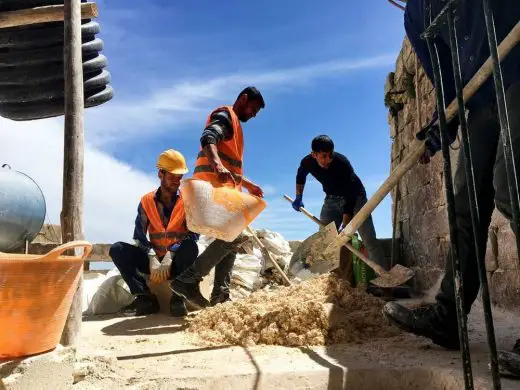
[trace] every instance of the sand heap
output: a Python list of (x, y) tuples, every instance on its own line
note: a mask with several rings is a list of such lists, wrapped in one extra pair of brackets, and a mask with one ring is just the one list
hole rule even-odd
[(257, 291), (245, 299), (218, 305), (204, 310), (191, 320), (188, 330), (196, 336), (196, 342), (208, 345), (242, 345), (247, 346), (259, 344), (291, 346), (316, 345), (361, 342), (383, 337), (391, 337), (398, 334), (397, 329), (387, 324), (381, 312), (384, 302), (360, 289), (353, 288), (346, 282), (330, 274), (326, 274), (292, 287), (281, 287), (274, 291)]

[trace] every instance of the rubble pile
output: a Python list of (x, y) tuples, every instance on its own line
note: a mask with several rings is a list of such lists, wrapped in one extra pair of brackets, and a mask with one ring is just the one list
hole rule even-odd
[[(235, 262), (232, 273), (232, 278), (230, 287), (232, 299), (236, 299), (248, 297), (252, 292), (264, 288), (273, 288), (279, 285), (283, 285), (283, 281), (278, 273), (272, 269), (275, 267), (264, 257), (260, 249), (251, 237), (240, 249)], [(272, 257), (283, 270), (287, 271), (292, 255), (292, 251), (288, 241), (285, 240), (281, 234), (264, 229), (255, 230), (255, 232), (262, 243), (270, 253)], [(214, 239), (205, 236), (201, 236), (198, 243), (199, 250), (201, 254)], [(250, 236), (245, 231), (243, 235)]]
[(295, 286), (278, 288), (274, 291), (257, 290), (247, 298), (218, 305), (204, 310), (191, 320), (188, 330), (195, 336), (195, 342), (205, 345), (239, 345), (248, 346), (260, 344), (289, 346), (322, 345), (358, 342), (383, 337), (391, 337), (397, 335), (398, 331), (384, 320), (381, 311), (384, 301), (367, 294), (364, 290), (351, 287), (348, 283), (332, 274), (328, 274), (317, 277)]

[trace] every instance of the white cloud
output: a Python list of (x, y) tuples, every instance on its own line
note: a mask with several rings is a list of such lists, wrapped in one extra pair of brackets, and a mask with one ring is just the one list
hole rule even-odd
[(276, 189), (274, 186), (268, 184), (266, 185), (262, 185), (261, 187), (264, 193), (264, 196), (270, 196), (275, 195), (277, 190)]
[[(127, 241), (131, 240), (137, 207), (140, 197), (158, 185), (155, 175), (141, 172), (86, 144), (85, 154), (84, 197), (84, 225), (86, 239), (92, 242), (112, 242), (120, 240)], [(48, 217), (52, 223), (59, 223), (62, 193), (63, 135), (63, 122), (60, 118), (27, 122), (15, 122), (0, 118), (0, 135), (3, 141), (0, 145), (1, 164), (7, 163), (15, 170), (21, 171), (34, 179), (42, 189), (46, 199)], [(305, 216), (292, 210), (291, 206), (271, 185), (263, 185), (268, 206), (252, 225), (257, 228), (265, 228), (279, 232), (287, 239), (303, 239), (315, 232), (318, 227)], [(323, 194), (319, 185), (307, 185), (304, 201), (306, 208), (318, 216), (323, 200)], [(387, 237), (391, 235), (387, 203), (386, 207), (381, 206), (374, 212), (374, 221), (380, 237)]]
[(355, 71), (393, 65), (395, 61), (395, 54), (387, 54), (368, 58), (331, 61), (292, 68), (271, 70), (254, 73), (239, 73), (204, 79), (160, 82), (165, 87), (146, 95), (146, 92), (136, 91), (135, 95), (140, 98), (117, 97), (112, 101), (93, 110), (86, 110), (86, 122), (89, 126), (88, 138), (94, 145), (109, 144), (115, 140), (134, 139), (162, 132), (170, 132), (180, 125), (196, 121), (202, 122), (209, 109), (215, 105), (230, 101), (235, 98), (240, 89), (248, 85), (256, 85), (263, 91), (301, 86), (319, 78), (335, 76)]
[[(257, 85), (263, 90), (302, 85), (320, 77), (325, 77), (362, 69), (391, 65), (394, 60), (393, 54), (364, 59), (327, 62), (294, 68), (269, 71), (253, 74), (236, 74), (204, 80), (175, 83), (153, 93), (148, 97), (139, 93), (139, 99), (131, 100), (118, 98), (98, 108), (85, 110), (87, 143), (85, 152), (84, 205), (84, 222), (86, 239), (96, 242), (108, 242), (131, 239), (137, 205), (141, 196), (158, 185), (156, 177), (134, 169), (99, 150), (99, 146), (134, 138), (147, 137), (152, 133), (169, 132), (179, 124), (201, 120), (201, 114), (205, 114), (217, 99), (221, 102), (234, 98), (237, 90), (247, 84)], [(16, 122), (0, 118), (0, 131), (3, 141), (0, 147), (1, 163), (6, 163), (32, 177), (43, 190), (47, 203), (48, 216), (53, 223), (59, 223), (62, 193), (63, 135), (63, 118), (24, 122)], [(314, 232), (316, 228), (313, 223), (292, 210), (287, 202), (276, 195), (277, 189), (269, 185), (264, 185), (265, 195), (273, 200), (254, 225), (278, 231), (292, 239), (300, 239)], [(306, 207), (319, 211), (323, 195), (317, 185), (315, 189), (305, 197)]]
[[(92, 242), (113, 242), (119, 240), (127, 241), (132, 239), (134, 221), (139, 200), (143, 194), (155, 188), (158, 184), (154, 177), (135, 170), (129, 166), (87, 145), (85, 151), (84, 180), (84, 223), (86, 239)], [(26, 122), (15, 122), (1, 118), (0, 123), (0, 135), (3, 141), (0, 146), (1, 163), (9, 163), (14, 170), (23, 172), (33, 178), (41, 188), (45, 196), (47, 204), (47, 214), (51, 222), (59, 225), (62, 196), (63, 132), (63, 120), (51, 119)]]
[[(85, 148), (84, 177), (84, 222), (85, 238), (91, 242), (110, 243), (121, 240), (131, 241), (138, 202), (143, 194), (157, 187), (158, 183), (155, 174), (146, 174), (131, 167), (87, 144)], [(7, 163), (15, 170), (25, 173), (33, 179), (43, 191), (47, 205), (47, 220), (55, 224), (59, 224), (62, 201), (63, 149), (63, 119), (50, 119), (27, 122), (15, 122), (0, 117), (0, 137), (4, 140), (0, 145), (1, 164)], [(253, 226), (278, 231), (291, 239), (301, 239), (315, 231), (316, 227), (311, 221), (293, 211), (290, 205), (277, 194), (275, 188), (269, 184), (263, 186), (268, 202), (268, 207), (255, 222)], [(309, 206), (317, 206), (320, 201), (309, 198)]]

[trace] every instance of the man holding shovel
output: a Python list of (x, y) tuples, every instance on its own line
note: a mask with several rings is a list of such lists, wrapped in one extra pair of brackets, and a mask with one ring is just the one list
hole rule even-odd
[[(241, 122), (245, 122), (254, 117), (265, 105), (262, 95), (255, 87), (247, 87), (238, 96), (233, 106), (224, 106), (216, 109), (209, 115), (201, 139), (201, 148), (196, 163), (193, 178), (211, 182), (213, 186), (231, 185), (246, 188), (251, 194), (262, 197), (263, 193), (261, 188), (244, 177), (242, 165), (243, 159), (244, 140)], [(200, 309), (229, 300), (229, 286), (231, 279), (231, 273), (237, 252), (241, 245), (247, 241), (247, 237), (241, 234), (232, 242), (227, 242), (217, 239), (210, 244), (188, 269), (171, 282), (171, 288), (173, 292)], [(214, 286), (211, 295), (210, 302), (201, 294), (199, 284), (202, 279), (209, 274), (212, 268), (215, 268)]]
[[(326, 135), (320, 135), (313, 139), (311, 145), (312, 152), (302, 159), (296, 175), (296, 197), (292, 205), (297, 212), (303, 206), (303, 194), (306, 178), (309, 173), (321, 183), (326, 195), (319, 219), (326, 225), (334, 221), (339, 232), (348, 224), (357, 211), (361, 209), (367, 200), (365, 189), (361, 181), (354, 171), (348, 159), (343, 155), (334, 151), (334, 142)], [(371, 259), (386, 270), (388, 266), (381, 245), (377, 239), (372, 219), (370, 215), (359, 229), (360, 235)]]
[[(488, 231), (494, 206), (511, 221), (512, 215), (500, 128), (493, 80), (491, 77), (470, 100), (466, 101), (466, 108), (469, 112), (468, 125), (480, 222), (479, 252), (485, 257)], [(445, 275), (434, 305), (411, 310), (394, 302), (388, 303), (384, 308), (385, 315), (396, 325), (408, 332), (429, 338), (436, 344), (449, 349), (459, 349), (459, 343), (452, 264), (448, 254)], [(460, 151), (454, 181), (455, 207), (458, 238), (457, 244), (464, 288), (464, 308), (468, 314), (477, 296), (480, 286), (471, 219), (468, 185), (464, 164), (464, 153)], [(460, 58), (463, 82), (467, 84), (490, 55), (482, 2), (461, 1), (457, 10), (457, 29), (461, 47)], [(512, 144), (517, 172), (520, 161), (520, 48), (518, 44), (502, 62), (502, 72), (508, 110)], [(424, 29), (424, 18), (426, 11), (422, 0), (409, 0), (406, 5), (405, 24), (407, 34), (429, 78), (433, 83), (433, 73), (427, 44), (420, 36)], [(498, 0), (491, 2), (498, 44), (499, 44), (520, 20), (520, 2), (516, 0)], [(444, 95), (446, 105), (455, 98), (455, 90), (447, 25), (443, 26), (440, 36), (436, 39), (441, 66)], [(431, 157), (441, 149), (438, 127), (430, 125), (418, 134), (418, 139), (426, 139), (426, 151), (420, 161), (427, 164)], [(520, 377), (520, 341), (511, 352), (500, 351), (498, 356), (501, 370)], [(449, 124), (450, 141), (455, 140), (458, 126), (458, 117)], [(432, 0), (432, 14), (436, 16), (445, 4), (439, 0)]]

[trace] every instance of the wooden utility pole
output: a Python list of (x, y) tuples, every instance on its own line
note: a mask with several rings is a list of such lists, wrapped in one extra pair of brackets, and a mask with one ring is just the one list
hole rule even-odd
[[(63, 194), (61, 218), (62, 236), (63, 243), (84, 239), (83, 224), (83, 179), (84, 167), (83, 163), (84, 157), (84, 92), (83, 87), (81, 23), (81, 0), (64, 0), (64, 57), (65, 103), (64, 150), (63, 185)], [(73, 345), (80, 333), (82, 318), (82, 295), (83, 275), (81, 274), (61, 339), (61, 345)]]

